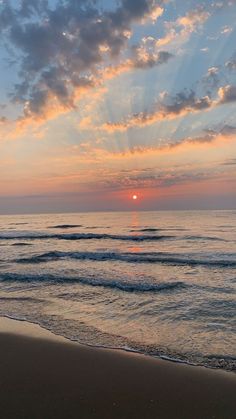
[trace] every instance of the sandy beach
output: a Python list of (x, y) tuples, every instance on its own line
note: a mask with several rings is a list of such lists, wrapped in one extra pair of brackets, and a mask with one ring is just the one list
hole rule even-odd
[(179, 364), (121, 351), (91, 348), (70, 342), (38, 327), (39, 326), (7, 319), (0, 319), (0, 349), (1, 353), (0, 374), (0, 418), (5, 419), (72, 419), (76, 418), (131, 419), (173, 418), (178, 419), (231, 419), (235, 418), (236, 404), (236, 374)]

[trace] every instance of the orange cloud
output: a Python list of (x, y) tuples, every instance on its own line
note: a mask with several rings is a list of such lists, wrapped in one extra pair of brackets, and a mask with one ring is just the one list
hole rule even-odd
[(153, 37), (152, 40), (158, 48), (169, 45), (173, 44), (173, 46), (177, 45), (179, 46), (187, 42), (193, 32), (194, 32), (206, 22), (210, 16), (210, 13), (206, 11), (202, 6), (198, 8), (193, 10), (189, 12), (184, 16), (180, 17), (174, 22), (166, 22), (165, 27), (166, 25), (166, 33), (164, 37), (156, 40)]
[[(188, 92), (184, 91), (179, 93), (173, 97), (169, 97), (166, 93), (156, 106), (156, 110), (149, 112), (143, 112), (130, 116), (127, 120), (113, 123), (109, 122), (103, 124), (100, 129), (108, 133), (120, 132), (124, 132), (131, 128), (145, 127), (164, 120), (170, 120), (182, 117), (192, 113), (196, 113), (210, 110), (218, 106), (234, 102), (236, 102), (236, 86), (232, 85), (227, 85), (218, 89), (218, 98), (214, 101), (207, 95), (200, 98), (196, 97), (193, 91)], [(166, 103), (164, 102), (169, 99), (170, 103)]]
[(124, 122), (112, 123), (109, 122), (102, 125), (100, 129), (109, 133), (120, 132), (124, 132), (131, 128), (143, 127), (151, 125), (164, 120), (170, 120), (178, 118), (185, 116), (190, 113), (200, 112), (202, 110), (206, 110), (211, 108), (211, 102), (209, 97), (206, 96), (199, 99), (194, 97), (192, 103), (188, 103), (169, 105), (164, 105), (160, 104), (157, 110), (149, 113), (142, 112), (134, 115), (129, 118)]

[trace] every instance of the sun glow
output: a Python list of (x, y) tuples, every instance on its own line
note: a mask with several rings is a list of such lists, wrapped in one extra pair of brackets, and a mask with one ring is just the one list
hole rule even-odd
[(133, 200), (137, 200), (138, 198), (138, 197), (135, 193), (132, 197)]

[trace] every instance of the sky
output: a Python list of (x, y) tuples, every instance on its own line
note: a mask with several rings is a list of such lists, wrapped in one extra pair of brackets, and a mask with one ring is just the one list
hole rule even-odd
[[(161, 210), (236, 209), (236, 0), (108, 0), (0, 0), (0, 213), (8, 214), (15, 213), (62, 212), (121, 210)], [(134, 193), (139, 199), (132, 200)]]

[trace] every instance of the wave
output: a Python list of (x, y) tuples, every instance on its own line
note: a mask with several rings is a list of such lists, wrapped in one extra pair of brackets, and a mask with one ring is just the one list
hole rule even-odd
[(71, 240), (71, 241), (76, 240), (104, 240), (111, 239), (109, 240), (130, 241), (140, 242), (145, 241), (155, 241), (169, 239), (173, 238), (173, 236), (147, 235), (115, 235), (111, 234), (79, 233), (65, 233), (57, 234), (30, 232), (14, 232), (13, 234), (9, 233), (4, 233), (0, 234), (0, 240), (14, 240), (18, 239), (29, 240), (42, 240), (46, 239)]
[(143, 353), (151, 356), (158, 357), (164, 360), (167, 360), (172, 362), (181, 363), (194, 366), (203, 366), (207, 368), (215, 369), (219, 370), (220, 369), (227, 371), (236, 372), (236, 356), (228, 356), (223, 354), (217, 355), (218, 354), (208, 355), (193, 353), (182, 353), (156, 347), (157, 348), (148, 346), (144, 347), (141, 344), (140, 347), (135, 347), (136, 352)]
[(18, 243), (14, 243), (10, 246), (21, 246), (22, 247), (26, 246), (30, 246), (33, 244), (20, 242)]
[(27, 264), (32, 264), (43, 263), (66, 259), (68, 259), (98, 261), (120, 261), (130, 263), (155, 263), (181, 266), (185, 265), (189, 266), (198, 265), (196, 266), (217, 267), (229, 267), (231, 268), (236, 267), (236, 260), (228, 259), (218, 259), (214, 260), (208, 259), (199, 259), (190, 257), (184, 258), (180, 255), (176, 254), (174, 255), (167, 253), (156, 252), (144, 253), (141, 252), (137, 253), (126, 252), (128, 253), (110, 252), (67, 252), (53, 251), (50, 252), (32, 256), (28, 258), (22, 258), (15, 260), (16, 263)]
[(15, 297), (0, 297), (0, 301), (3, 302), (9, 301), (14, 302), (24, 302), (37, 303), (42, 301), (43, 303), (43, 300), (38, 299), (31, 297), (24, 297), (19, 296)]
[(130, 232), (150, 232), (167, 231), (185, 231), (188, 229), (184, 228), (173, 227), (163, 228), (158, 228), (148, 227), (144, 227), (146, 228), (136, 229), (131, 229)]
[(75, 225), (69, 224), (66, 224), (62, 225), (51, 226), (48, 228), (58, 229), (62, 229), (79, 228), (83, 226), (81, 225)]
[(158, 292), (172, 290), (176, 288), (183, 288), (187, 286), (182, 282), (165, 282), (156, 284), (145, 282), (124, 282), (117, 280), (111, 280), (99, 279), (80, 277), (60, 277), (52, 275), (39, 275), (8, 273), (2, 273), (0, 276), (0, 281), (5, 282), (29, 282), (62, 283), (64, 284), (69, 283), (79, 283), (83, 285), (87, 285), (95, 287), (102, 287), (106, 288), (117, 289), (126, 292)]
[[(198, 241), (203, 240), (210, 241), (214, 241), (229, 242), (226, 239), (214, 236), (205, 236), (189, 235), (185, 235), (187, 236), (183, 236), (175, 237), (176, 240), (187, 240)], [(129, 230), (132, 232), (152, 232), (165, 231), (169, 231), (172, 229), (166, 229), (148, 228), (143, 228), (145, 229), (135, 230)], [(183, 229), (179, 229), (178, 230), (177, 228), (172, 230), (176, 231), (184, 231)]]
[(228, 240), (222, 238), (209, 236), (198, 236), (194, 235), (196, 236), (188, 235), (190, 236), (186, 236), (182, 237), (182, 239), (187, 240), (199, 240), (216, 241), (220, 241), (227, 242)]
[[(222, 241), (227, 242), (227, 240), (218, 237), (198, 236), (180, 236), (153, 234), (139, 234), (142, 233), (153, 233), (158, 231), (158, 229), (152, 228), (146, 228), (141, 230), (132, 230), (130, 231), (136, 234), (127, 235), (119, 234), (95, 233), (90, 232), (86, 233), (54, 233), (26, 231), (8, 231), (4, 233), (0, 233), (0, 240), (45, 240), (49, 239), (62, 240), (74, 241), (79, 240), (113, 240), (126, 241), (141, 242), (148, 241), (171, 240), (191, 240), (196, 241), (200, 240), (215, 241)], [(81, 225), (69, 225), (59, 225), (48, 228), (58, 229), (61, 228), (67, 229), (71, 228), (82, 227)]]
[(136, 230), (134, 229), (129, 231), (132, 232), (156, 232), (161, 230), (162, 229), (154, 228), (145, 228)]

